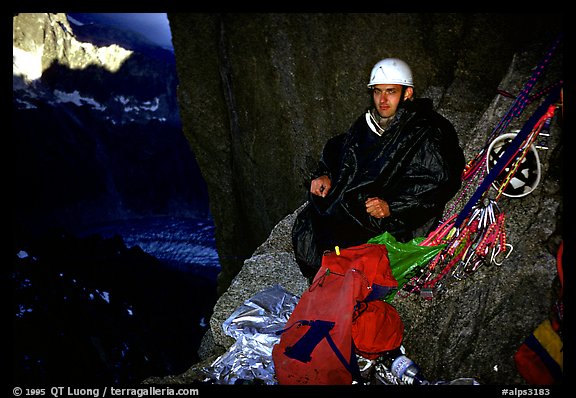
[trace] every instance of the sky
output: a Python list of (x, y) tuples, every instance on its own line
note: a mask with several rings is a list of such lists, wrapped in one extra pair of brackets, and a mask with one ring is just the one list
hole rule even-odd
[(92, 17), (98, 18), (100, 23), (104, 23), (115, 26), (119, 26), (125, 29), (127, 28), (142, 34), (153, 42), (164, 48), (173, 49), (170, 30), (169, 23), (166, 13), (91, 13)]

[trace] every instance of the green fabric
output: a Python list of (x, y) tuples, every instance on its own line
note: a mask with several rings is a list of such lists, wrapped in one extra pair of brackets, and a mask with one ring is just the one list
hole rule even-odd
[(442, 244), (435, 246), (421, 246), (419, 245), (426, 237), (417, 237), (405, 243), (399, 242), (387, 231), (382, 234), (372, 238), (366, 243), (385, 244), (388, 251), (388, 256), (392, 273), (395, 278), (398, 282), (398, 289), (388, 295), (385, 301), (391, 301), (395, 295), (396, 291), (402, 288), (416, 272), (434, 258), (447, 244)]

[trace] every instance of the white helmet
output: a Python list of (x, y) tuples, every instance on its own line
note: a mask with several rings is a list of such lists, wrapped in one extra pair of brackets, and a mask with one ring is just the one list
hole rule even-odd
[(395, 58), (386, 58), (375, 64), (371, 72), (370, 79), (368, 86), (369, 88), (378, 84), (398, 84), (413, 87), (413, 79), (410, 67), (402, 60)]

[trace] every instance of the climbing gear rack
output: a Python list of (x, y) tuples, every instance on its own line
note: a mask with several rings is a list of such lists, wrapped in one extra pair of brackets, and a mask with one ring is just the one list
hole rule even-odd
[[(466, 278), (483, 266), (501, 266), (506, 258), (512, 254), (513, 246), (507, 240), (505, 223), (506, 215), (498, 203), (502, 196), (520, 197), (533, 191), (539, 183), (540, 161), (535, 147), (540, 137), (547, 137), (551, 122), (559, 106), (557, 102), (562, 90), (562, 81), (555, 82), (532, 96), (530, 93), (545, 68), (550, 62), (561, 41), (561, 35), (546, 54), (514, 101), (508, 111), (501, 119), (489, 136), (485, 144), (474, 158), (467, 163), (462, 175), (462, 181), (468, 181), (456, 201), (462, 200), (473, 179), (479, 181), (476, 189), (461, 211), (446, 218), (420, 245), (432, 246), (445, 245), (434, 258), (420, 269), (420, 273), (412, 277), (397, 294), (400, 298), (416, 294), (425, 299), (430, 300), (447, 287), (448, 281), (459, 281)], [(536, 179), (532, 178), (519, 195), (510, 184), (518, 170), (536, 160)], [(512, 120), (520, 117), (527, 105), (542, 99), (542, 102), (519, 130), (506, 134)], [(497, 148), (497, 156), (489, 155), (500, 140), (507, 144)], [(490, 187), (496, 194), (490, 195)], [(514, 97), (502, 91), (507, 96)]]

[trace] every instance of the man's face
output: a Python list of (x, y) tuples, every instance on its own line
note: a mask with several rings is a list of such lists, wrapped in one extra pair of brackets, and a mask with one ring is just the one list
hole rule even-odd
[[(386, 118), (393, 116), (396, 112), (401, 99), (402, 91), (402, 86), (395, 84), (380, 84), (373, 86), (373, 99), (375, 107), (380, 116)], [(407, 87), (404, 93), (404, 98), (408, 100), (411, 96), (413, 91), (411, 87)]]

